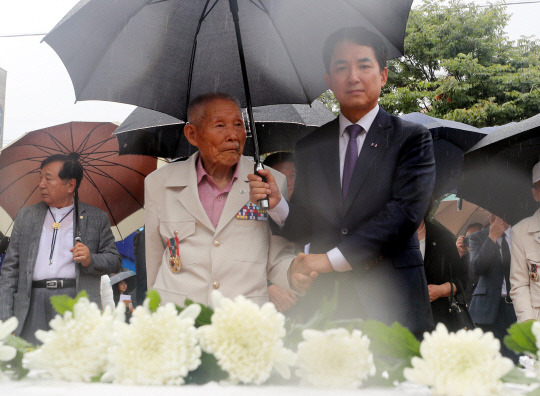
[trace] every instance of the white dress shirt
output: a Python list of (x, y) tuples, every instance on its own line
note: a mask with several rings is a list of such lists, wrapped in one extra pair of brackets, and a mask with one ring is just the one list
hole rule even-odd
[[(346, 149), (349, 141), (349, 136), (345, 131), (346, 127), (353, 123), (340, 113), (339, 118), (339, 150), (340, 172), (340, 180), (342, 180)], [(371, 126), (379, 111), (379, 105), (377, 105), (356, 123), (361, 126), (366, 132), (359, 134), (357, 138), (358, 150), (359, 155), (367, 134)], [(352, 268), (346, 259), (337, 247), (327, 252), (327, 255), (335, 271), (340, 272), (351, 270)], [(289, 207), (286, 199), (281, 199), (274, 209), (268, 211), (268, 213), (275, 223), (282, 227), (289, 213)]]
[(54, 218), (58, 222), (69, 212), (73, 209), (73, 205), (62, 208), (57, 208), (51, 207), (47, 213), (43, 225), (36, 262), (34, 268), (32, 280), (39, 280), (57, 278), (76, 279), (76, 270), (72, 252), (69, 251), (73, 246), (73, 212), (67, 215), (60, 223), (60, 227), (58, 230), (52, 258), (52, 263), (49, 263), (53, 233), (53, 228)]

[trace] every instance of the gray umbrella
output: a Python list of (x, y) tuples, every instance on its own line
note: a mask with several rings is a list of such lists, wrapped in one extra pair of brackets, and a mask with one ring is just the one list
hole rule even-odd
[(464, 156), (463, 180), (458, 191), (458, 195), (487, 209), (510, 223), (514, 224), (525, 217), (531, 216), (538, 206), (531, 194), (532, 183), (531, 176), (532, 168), (540, 159), (540, 114), (520, 122), (504, 125), (491, 132), (468, 151)]
[(121, 272), (112, 276), (110, 280), (111, 285), (114, 285), (122, 281), (126, 281), (127, 285), (127, 288), (126, 293), (128, 293), (134, 289), (136, 285), (136, 273), (130, 270), (122, 272)]
[[(114, 134), (118, 140), (120, 154), (136, 154), (172, 158), (188, 156), (197, 150), (195, 147), (191, 146), (183, 134), (184, 122), (171, 116), (151, 110), (139, 107), (135, 109), (117, 129)], [(293, 150), (297, 140), (318, 127), (334, 119), (335, 115), (319, 101), (317, 100), (311, 105), (286, 104), (256, 107), (253, 111), (259, 139), (258, 144), (261, 153)], [(252, 137), (248, 132), (248, 140), (245, 147), (244, 154), (253, 156), (253, 145), (250, 141)]]

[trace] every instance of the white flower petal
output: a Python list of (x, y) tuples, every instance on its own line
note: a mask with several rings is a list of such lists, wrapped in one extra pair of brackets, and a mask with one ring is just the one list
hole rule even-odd
[(13, 359), (16, 355), (16, 351), (17, 352), (15, 348), (10, 346), (0, 344), (0, 361), (9, 361)]
[(17, 317), (13, 316), (2, 323), (0, 320), (0, 340), (1, 340), (5, 339), (8, 335), (12, 334), (17, 327), (18, 326), (18, 322)]
[(180, 319), (192, 319), (194, 322), (200, 313), (202, 308), (199, 304), (192, 304), (187, 307), (183, 309), (179, 316)]

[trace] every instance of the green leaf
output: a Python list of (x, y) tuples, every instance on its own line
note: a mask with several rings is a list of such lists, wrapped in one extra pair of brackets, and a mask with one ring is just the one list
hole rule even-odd
[(527, 377), (524, 370), (518, 368), (518, 367), (514, 366), (512, 370), (502, 378), (502, 381), (505, 382), (517, 384), (524, 384), (528, 385), (540, 382), (536, 377)]
[(540, 387), (537, 388), (530, 392), (525, 395), (527, 396), (540, 396)]
[(79, 299), (84, 297), (88, 299), (88, 295), (85, 290), (81, 290), (74, 299), (66, 295), (62, 295), (52, 296), (50, 300), (53, 307), (60, 315), (64, 315), (68, 311), (73, 312), (73, 308)]
[(532, 332), (533, 321), (528, 321), (521, 323), (514, 323), (507, 331), (508, 335), (504, 337), (504, 342), (507, 347), (517, 353), (530, 353), (536, 356), (538, 349), (536, 345), (536, 338)]
[(204, 384), (213, 381), (219, 382), (228, 378), (228, 374), (220, 368), (214, 355), (202, 352), (201, 359), (201, 365), (195, 370), (189, 373), (185, 380), (187, 384)]
[(177, 313), (181, 313), (184, 309), (186, 307), (193, 304), (197, 304), (201, 306), (201, 311), (195, 321), (195, 327), (200, 327), (206, 325), (210, 325), (212, 316), (214, 312), (212, 308), (203, 304), (197, 303), (189, 299), (185, 299), (185, 307), (181, 307), (176, 304)]
[(146, 292), (146, 298), (149, 299), (149, 309), (152, 313), (156, 312), (161, 302), (161, 298), (159, 294), (156, 290), (152, 289)]
[(408, 361), (415, 356), (420, 356), (420, 343), (412, 333), (406, 328), (396, 322), (389, 326), (381, 322), (372, 320), (368, 320), (360, 323), (358, 327), (371, 341), (370, 350), (377, 355), (391, 357)]

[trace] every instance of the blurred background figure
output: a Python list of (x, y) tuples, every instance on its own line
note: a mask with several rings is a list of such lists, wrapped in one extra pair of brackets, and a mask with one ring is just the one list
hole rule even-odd
[(468, 275), (466, 284), (464, 284), (464, 291), (463, 289), (466, 305), (470, 306), (473, 291), (478, 281), (478, 277), (470, 270), (469, 260), (470, 262), (469, 238), (468, 240), (469, 235), (479, 231), (485, 227), (480, 223), (473, 223), (468, 225), (465, 231), (465, 235), (458, 236), (456, 243), (456, 247), (461, 261), (461, 265), (465, 268), (467, 268), (467, 273)]
[(434, 323), (443, 322), (450, 331), (458, 330), (449, 311), (450, 307), (450, 294), (463, 296), (463, 290), (467, 280), (467, 267), (463, 265), (457, 252), (454, 246), (454, 235), (440, 224), (430, 221), (429, 214), (431, 210), (431, 204), (428, 209), (425, 217), (417, 230), (418, 238), (422, 255), (424, 260), (424, 265)]
[(110, 279), (113, 291), (113, 296), (114, 302), (116, 306), (120, 303), (125, 304), (126, 308), (126, 321), (129, 321), (130, 316), (134, 309), (133, 299), (130, 293), (135, 289), (136, 283), (137, 278), (135, 272), (127, 270), (114, 275)]
[(147, 288), (146, 257), (145, 259), (145, 228), (143, 227), (137, 231), (133, 239), (134, 254), (136, 271), (136, 290), (135, 297), (136, 305), (142, 305), (146, 296)]
[(288, 195), (287, 199), (291, 199), (290, 198), (293, 192), (296, 174), (295, 169), (295, 161), (293, 152), (276, 152), (268, 155), (264, 161), (264, 164), (280, 172), (286, 176), (287, 182)]

